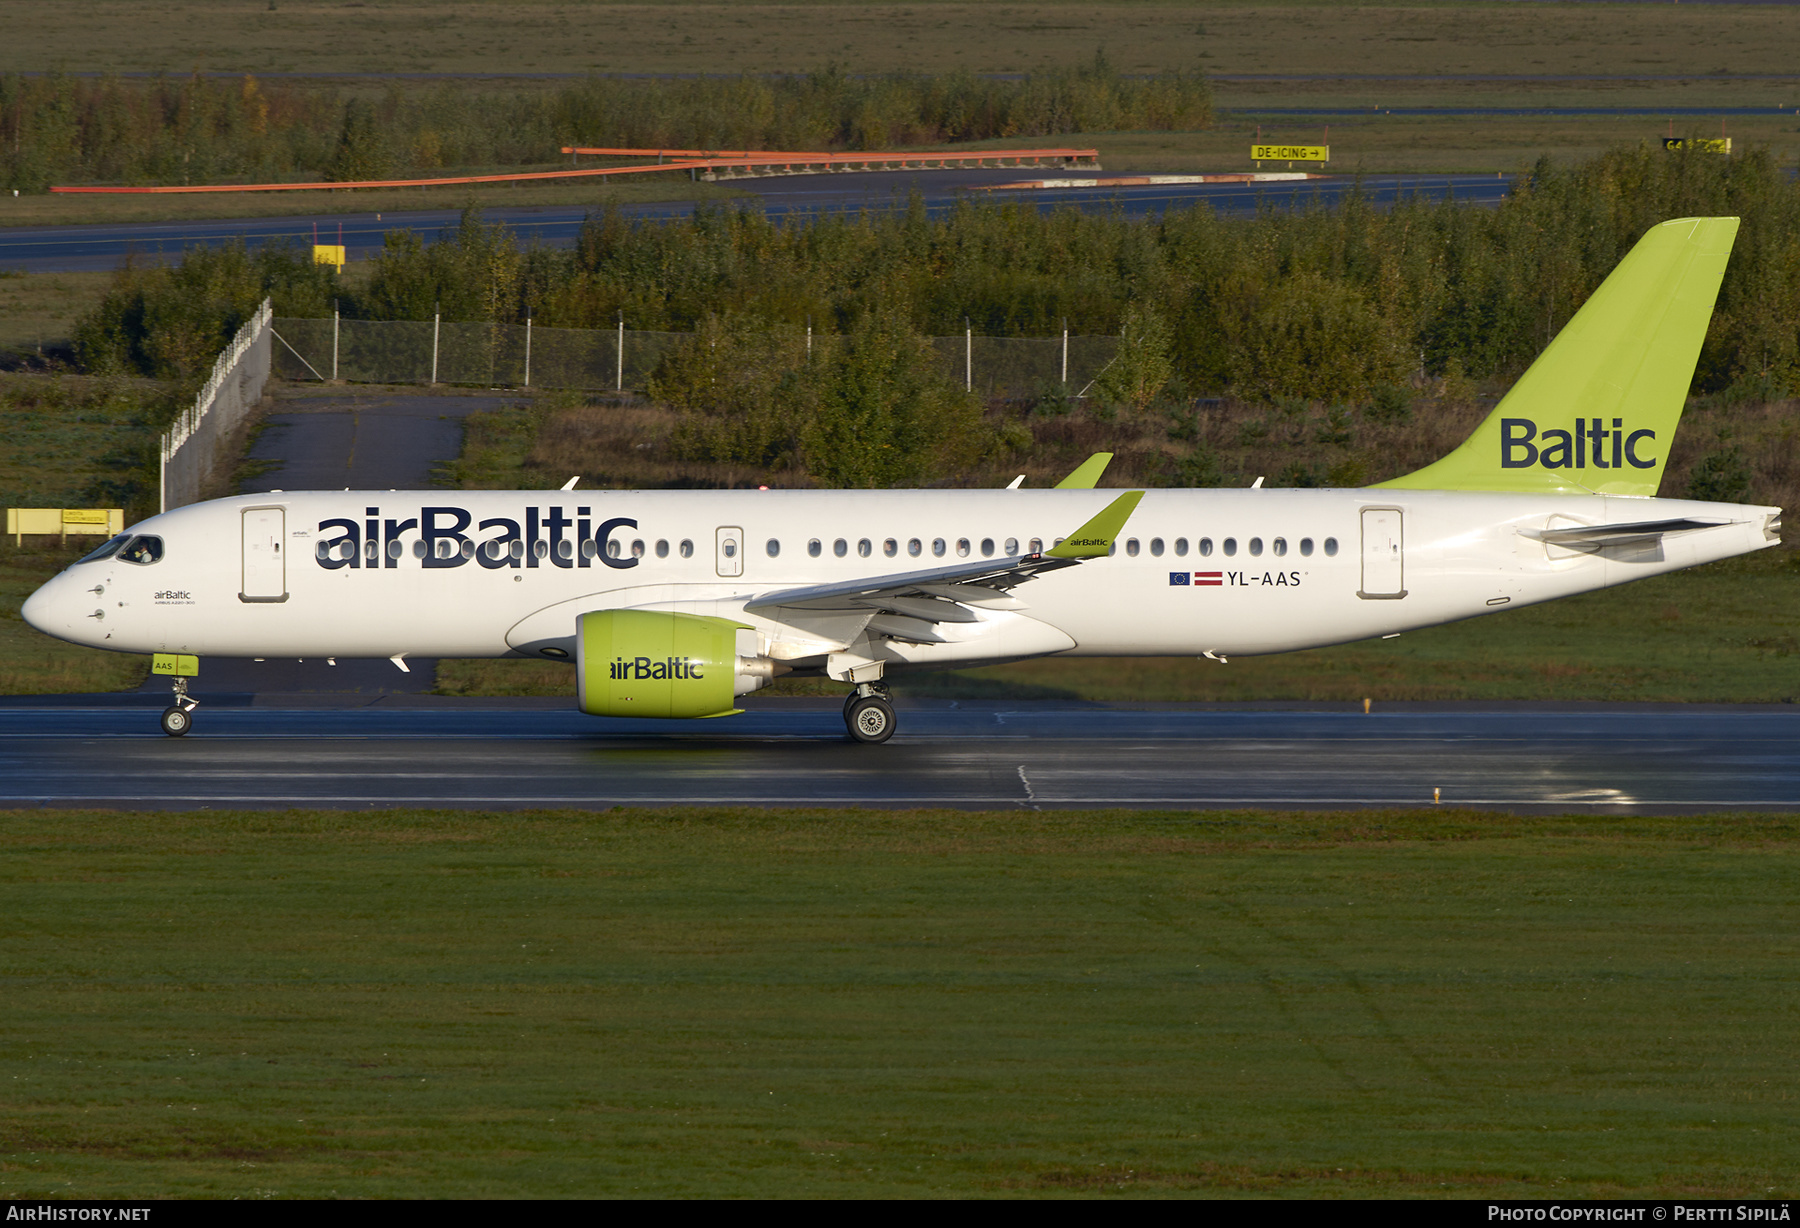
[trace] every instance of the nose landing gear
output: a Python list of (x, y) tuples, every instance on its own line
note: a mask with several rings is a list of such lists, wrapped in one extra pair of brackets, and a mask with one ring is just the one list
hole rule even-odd
[(882, 744), (891, 737), (897, 724), (888, 689), (883, 682), (859, 683), (844, 704), (844, 718), (847, 730), (852, 739), (867, 744)]
[(192, 727), (192, 713), (199, 703), (187, 694), (187, 678), (176, 677), (173, 681), (174, 704), (162, 713), (160, 722), (162, 730), (167, 736), (178, 737), (185, 735)]

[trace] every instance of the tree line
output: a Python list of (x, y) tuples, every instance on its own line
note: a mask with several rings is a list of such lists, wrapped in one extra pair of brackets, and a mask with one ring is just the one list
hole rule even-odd
[(392, 86), (379, 93), (340, 90), (314, 84), (203, 77), (151, 79), (0, 75), (0, 187), (38, 193), (55, 183), (189, 184), (296, 179), (350, 181), (460, 169), (514, 167), (554, 163), (564, 145), (784, 150), (857, 149), (1116, 130), (1193, 130), (1211, 124), (1211, 89), (1198, 70), (1140, 78), (1122, 76), (1099, 54), (1089, 64), (1041, 69), (1008, 80), (958, 73), (854, 76), (835, 69), (796, 75), (641, 79), (598, 77), (551, 88), (505, 90), (445, 84), (432, 90)]

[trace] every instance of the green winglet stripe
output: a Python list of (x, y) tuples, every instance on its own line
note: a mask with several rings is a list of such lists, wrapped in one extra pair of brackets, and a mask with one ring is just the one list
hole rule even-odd
[(1120, 496), (1058, 545), (1044, 552), (1047, 557), (1066, 558), (1090, 558), (1108, 554), (1114, 542), (1145, 493), (1141, 491), (1132, 491)]
[(1056, 485), (1054, 489), (1091, 489), (1095, 487), (1114, 455), (1110, 452), (1099, 452), (1092, 456)]

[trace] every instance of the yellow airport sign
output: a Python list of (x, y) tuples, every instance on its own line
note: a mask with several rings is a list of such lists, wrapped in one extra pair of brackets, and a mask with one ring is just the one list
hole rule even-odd
[(70, 535), (115, 536), (123, 530), (123, 510), (116, 509), (8, 508), (5, 532), (15, 536), (15, 545), (22, 545), (22, 535), (55, 535), (65, 538)]
[(1302, 161), (1329, 162), (1329, 146), (1319, 145), (1252, 144), (1251, 157), (1253, 161)]
[(346, 245), (328, 245), (314, 244), (313, 249), (313, 263), (334, 265), (340, 272), (346, 261)]
[(156, 675), (186, 677), (197, 677), (199, 668), (197, 656), (174, 654), (158, 653), (153, 655), (151, 674)]
[(1721, 138), (1665, 138), (1662, 143), (1665, 150), (1675, 150), (1692, 149), (1698, 151), (1730, 155), (1733, 141), (1728, 137)]

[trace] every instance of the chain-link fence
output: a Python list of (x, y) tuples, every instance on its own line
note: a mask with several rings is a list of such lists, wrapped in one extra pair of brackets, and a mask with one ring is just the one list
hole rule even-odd
[(212, 471), (219, 446), (260, 400), (271, 366), (271, 302), (266, 298), (251, 319), (246, 322), (218, 357), (209, 378), (191, 407), (185, 409), (159, 441), (159, 505), (162, 512), (198, 501), (201, 486)]
[[(579, 330), (503, 324), (282, 318), (275, 320), (275, 372), (286, 379), (405, 384), (447, 383), (490, 387), (598, 390), (643, 389), (664, 358), (693, 334), (624, 329)], [(1117, 337), (1001, 338), (969, 335), (930, 339), (950, 378), (987, 397), (1023, 398), (1054, 393), (1081, 395), (1117, 352)]]

